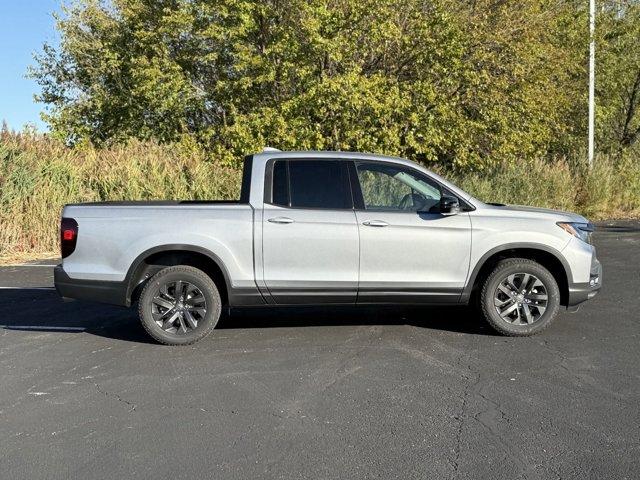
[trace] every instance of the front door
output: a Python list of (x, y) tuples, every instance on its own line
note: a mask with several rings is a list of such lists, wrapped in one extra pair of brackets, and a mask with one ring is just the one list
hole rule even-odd
[(289, 159), (275, 161), (266, 167), (271, 170), (272, 183), (269, 202), (265, 202), (263, 214), (263, 260), (264, 282), (274, 301), (279, 304), (355, 303), (358, 283), (359, 253), (358, 228), (353, 206), (347, 162), (331, 160), (315, 160)]
[(356, 212), (360, 235), (360, 273), (358, 303), (400, 302), (411, 303), (457, 303), (465, 282), (469, 267), (471, 243), (471, 225), (468, 213), (463, 212), (453, 215), (439, 214), (439, 203), (444, 187), (421, 172), (407, 167), (381, 162), (357, 162), (356, 168), (362, 208)]

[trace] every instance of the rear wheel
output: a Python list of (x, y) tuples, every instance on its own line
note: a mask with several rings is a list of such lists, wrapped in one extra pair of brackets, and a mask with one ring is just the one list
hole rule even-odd
[(164, 268), (152, 277), (142, 290), (138, 304), (141, 323), (147, 332), (158, 342), (168, 345), (189, 345), (210, 334), (219, 320), (221, 310), (221, 300), (217, 287), (210, 277), (198, 268), (181, 265)]
[(560, 301), (560, 292), (556, 281), (551, 273), (541, 265), (532, 260), (520, 258), (513, 258), (500, 261), (484, 283), (480, 296), (481, 309), (486, 320), (499, 333), (510, 336), (528, 336), (540, 332), (552, 322), (558, 312)]

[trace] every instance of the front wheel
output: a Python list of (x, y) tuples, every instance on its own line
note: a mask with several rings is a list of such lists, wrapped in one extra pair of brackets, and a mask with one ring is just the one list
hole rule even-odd
[(150, 279), (142, 290), (139, 301), (139, 314), (141, 322), (146, 331), (158, 342), (168, 345), (186, 345), (191, 344), (210, 334), (216, 325), (221, 314), (221, 298), (215, 284), (209, 276), (199, 269), (190, 266), (180, 265), (162, 269)]
[(500, 261), (484, 283), (480, 296), (481, 309), (486, 320), (495, 330), (504, 335), (513, 336), (529, 336), (540, 332), (552, 322), (558, 311), (560, 303), (560, 292), (556, 281), (551, 273), (541, 265), (532, 260), (520, 258), (513, 258)]

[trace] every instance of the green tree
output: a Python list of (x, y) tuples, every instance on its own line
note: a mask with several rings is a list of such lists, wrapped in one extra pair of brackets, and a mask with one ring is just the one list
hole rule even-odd
[(598, 116), (598, 142), (601, 150), (608, 150), (614, 152), (630, 148), (636, 149), (640, 135), (640, 4), (636, 1), (625, 1), (615, 0), (604, 3), (599, 19), (600, 28), (598, 58), (600, 65), (597, 71), (598, 75), (596, 84)]
[(165, 142), (188, 141), (196, 143), (220, 162), (232, 164), (245, 153), (269, 145), (287, 149), (327, 149), (376, 151), (449, 166), (481, 168), (499, 162), (515, 162), (522, 158), (572, 153), (584, 138), (582, 120), (576, 121), (585, 81), (586, 12), (574, 2), (535, 0), (508, 2), (500, 0), (263, 0), (76, 0), (57, 20), (62, 42), (57, 49), (46, 44), (32, 73), (43, 89), (38, 99), (50, 106), (45, 116), (54, 134), (70, 143), (89, 141), (97, 145), (123, 141), (131, 137)]

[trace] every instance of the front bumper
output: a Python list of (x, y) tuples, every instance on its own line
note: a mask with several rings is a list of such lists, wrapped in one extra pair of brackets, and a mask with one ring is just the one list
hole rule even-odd
[(116, 282), (93, 280), (71, 279), (60, 264), (54, 268), (54, 285), (59, 295), (66, 299), (67, 298), (87, 300), (117, 305), (127, 305), (127, 290), (125, 282)]
[(590, 281), (585, 283), (575, 283), (569, 285), (569, 294), (567, 307), (574, 307), (594, 297), (599, 291), (602, 285), (602, 266), (594, 254), (591, 265), (590, 274)]

